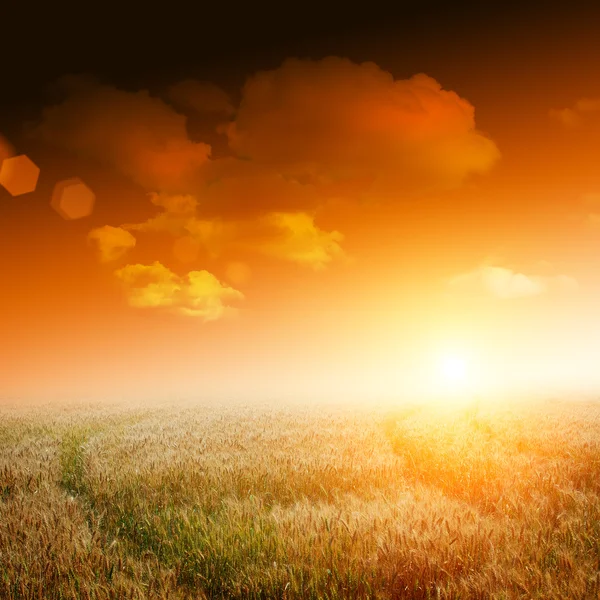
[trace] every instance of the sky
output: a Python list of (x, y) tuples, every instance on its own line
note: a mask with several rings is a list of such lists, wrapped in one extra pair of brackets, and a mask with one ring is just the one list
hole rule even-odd
[[(598, 9), (578, 3), (555, 9), (497, 3), (399, 2), (391, 12), (305, 5), (293, 17), (267, 6), (170, 8), (170, 12), (102, 11), (91, 20), (75, 10), (47, 6), (35, 19), (15, 3), (6, 13), (13, 26), (3, 33), (0, 106), (0, 341), (0, 396), (15, 398), (235, 397), (252, 399), (414, 397), (451, 394), (600, 392), (600, 170), (600, 82), (594, 69), (600, 56)], [(448, 373), (447, 364), (460, 364), (459, 372)]]

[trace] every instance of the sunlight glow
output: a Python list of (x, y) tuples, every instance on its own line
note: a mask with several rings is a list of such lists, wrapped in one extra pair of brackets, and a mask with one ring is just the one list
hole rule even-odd
[(434, 361), (431, 367), (429, 381), (429, 396), (435, 401), (449, 402), (456, 407), (472, 400), (474, 394), (480, 394), (482, 386), (480, 365), (474, 354), (461, 346), (456, 348), (446, 348), (437, 353)]
[(465, 381), (467, 377), (467, 362), (462, 356), (449, 355), (442, 358), (441, 370), (443, 377), (449, 382), (456, 383), (460, 383)]

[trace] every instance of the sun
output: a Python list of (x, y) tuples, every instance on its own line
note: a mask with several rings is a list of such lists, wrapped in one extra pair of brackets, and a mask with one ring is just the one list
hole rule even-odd
[(468, 372), (468, 365), (466, 360), (464, 357), (457, 355), (447, 355), (442, 357), (440, 368), (442, 376), (447, 383), (458, 384), (466, 383)]
[(486, 362), (480, 349), (466, 344), (455, 342), (449, 342), (430, 349), (427, 358), (427, 365), (424, 364), (422, 384), (419, 389), (425, 399), (449, 403), (453, 406), (457, 406), (472, 396), (481, 394), (483, 390), (489, 388), (489, 369), (485, 369)]

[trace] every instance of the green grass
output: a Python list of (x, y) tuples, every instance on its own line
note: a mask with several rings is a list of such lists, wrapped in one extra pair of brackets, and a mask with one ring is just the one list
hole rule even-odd
[(61, 471), (61, 484), (66, 491), (72, 495), (80, 495), (85, 494), (86, 490), (85, 463), (85, 450), (84, 445), (88, 436), (87, 431), (74, 428), (68, 431), (63, 437), (61, 441), (60, 461)]

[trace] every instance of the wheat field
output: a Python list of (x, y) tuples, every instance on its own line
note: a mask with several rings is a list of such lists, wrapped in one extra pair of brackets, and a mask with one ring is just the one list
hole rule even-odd
[(458, 408), (424, 405), (352, 406), (330, 405), (291, 406), (191, 403), (146, 406), (86, 405), (0, 408), (0, 598), (7, 599), (317, 598), (600, 598), (600, 403), (542, 401), (474, 404)]

